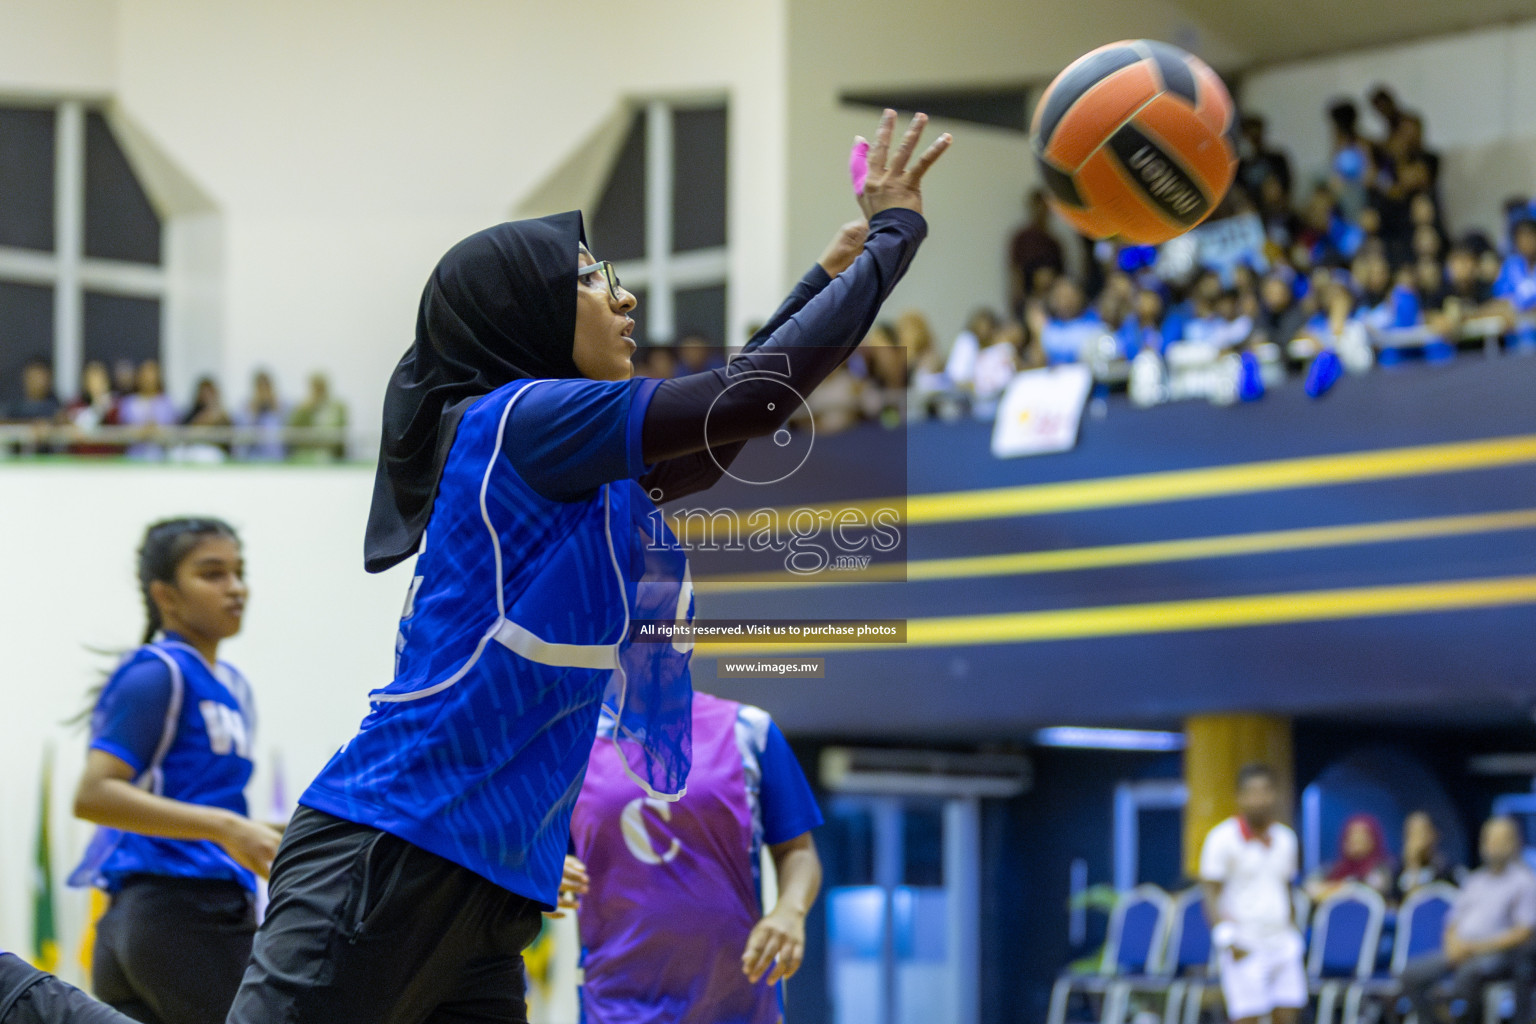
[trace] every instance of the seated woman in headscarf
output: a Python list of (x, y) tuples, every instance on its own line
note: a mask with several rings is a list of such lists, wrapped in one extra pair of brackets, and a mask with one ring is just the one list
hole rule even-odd
[(1394, 881), (1394, 865), (1392, 856), (1387, 848), (1381, 823), (1373, 814), (1359, 813), (1347, 819), (1341, 834), (1338, 858), (1309, 879), (1305, 887), (1314, 902), (1321, 902), (1350, 882), (1355, 882), (1368, 886), (1386, 897), (1390, 896)]
[[(462, 240), (439, 261), (421, 299), (414, 343), (394, 370), (385, 400), (382, 448), (364, 545), (365, 568), (376, 573), (416, 556), (397, 637), (395, 677), (369, 694), (370, 712), (301, 798), (273, 865), (269, 906), (229, 1024), (421, 1024), (428, 1021), (525, 1022), (523, 951), (555, 905), (576, 802), (603, 708), (609, 712), (614, 758), (641, 798), (673, 802), (683, 794), (691, 763), (691, 641), (635, 642), (632, 621), (691, 622), (694, 602), (686, 554), (656, 505), (712, 486), (750, 438), (775, 435), (794, 409), (783, 389), (806, 396), (854, 351), (926, 236), (919, 182), (949, 144), (946, 135), (920, 155), (921, 113), (892, 153), (894, 110), (884, 113), (857, 198), (868, 223), (845, 228), (765, 327), (729, 365), (664, 381), (633, 377), (635, 297), (587, 250), (579, 212), (499, 225)], [(127, 1020), (0, 952), (0, 1024)]]

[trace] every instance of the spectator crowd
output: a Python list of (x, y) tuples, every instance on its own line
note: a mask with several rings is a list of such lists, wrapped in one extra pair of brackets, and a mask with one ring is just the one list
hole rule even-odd
[[(1378, 130), (1366, 132), (1354, 100), (1338, 99), (1326, 109), (1332, 145), (1328, 176), (1307, 188), (1299, 206), (1289, 156), (1267, 139), (1264, 119), (1253, 114), (1241, 118), (1237, 182), (1210, 223), (1158, 248), (1087, 242), (1075, 262), (1052, 231), (1042, 195), (1031, 195), (1029, 221), (1015, 234), (1009, 253), (1010, 313), (1026, 339), (1014, 355), (1016, 367), (1088, 361), (1101, 383), (1117, 381), (1105, 368), (1120, 364), (1132, 399), (1144, 405), (1190, 395), (1229, 400), (1254, 398), (1289, 373), (1303, 374), (1314, 397), (1328, 390), (1342, 372), (1414, 360), (1449, 361), (1461, 346), (1536, 348), (1536, 206), (1525, 196), (1507, 200), (1505, 237), (1494, 240), (1475, 230), (1454, 235), (1443, 213), (1439, 156), (1427, 148), (1422, 117), (1401, 107), (1390, 89), (1379, 85), (1368, 98)], [(946, 366), (952, 387), (971, 394), (982, 407), (994, 397), (995, 383), (972, 372), (977, 353), (997, 341), (991, 325), (1012, 326), (985, 312), (956, 341)], [(1216, 364), (1231, 372), (1202, 377), (1203, 387), (1180, 389), (1176, 381), (1183, 369)]]
[(345, 457), (346, 406), (331, 394), (328, 378), (322, 372), (311, 375), (303, 402), (284, 402), (269, 371), (259, 370), (253, 375), (248, 399), (232, 407), (226, 403), (218, 381), (205, 375), (196, 382), (190, 401), (182, 406), (167, 393), (158, 360), (120, 361), (110, 369), (103, 361), (88, 361), (81, 371), (79, 394), (66, 402), (57, 395), (51, 363), (39, 358), (24, 365), (19, 399), (0, 407), (0, 423), (11, 427), (0, 447), (34, 453), (104, 456), (122, 455), (141, 461), (221, 462), (230, 459), (246, 461), (334, 461)]

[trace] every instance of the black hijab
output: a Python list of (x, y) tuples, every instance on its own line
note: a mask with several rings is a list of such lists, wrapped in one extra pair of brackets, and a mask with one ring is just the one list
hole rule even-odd
[(573, 359), (578, 243), (585, 244), (581, 213), (575, 211), (501, 224), (468, 237), (449, 250), (435, 267), (420, 302), (414, 342), (393, 371), (384, 402), (381, 450), (365, 539), (365, 569), (382, 572), (415, 553), (429, 518), (439, 480), (461, 416), (475, 400), (517, 379), (570, 378), (580, 376)]

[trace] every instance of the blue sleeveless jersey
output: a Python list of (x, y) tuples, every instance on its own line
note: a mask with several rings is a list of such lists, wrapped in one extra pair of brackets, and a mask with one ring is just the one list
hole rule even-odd
[[(479, 400), (463, 415), (445, 465), (400, 624), (394, 681), (369, 695), (371, 708), (355, 737), (335, 755), (299, 801), (307, 806), (396, 835), (530, 899), (553, 907), (569, 834), (569, 821), (593, 743), (600, 706), (609, 705), (634, 750), (627, 762), (632, 778), (651, 795), (676, 799), (686, 779), (690, 747), (690, 644), (627, 644), (630, 617), (692, 619), (692, 588), (682, 550), (634, 479), (642, 475), (640, 424), (654, 381), (517, 381)], [(565, 468), (559, 479), (607, 479), (571, 501), (548, 498), (527, 481), (552, 466)]]
[[(247, 813), (244, 791), (253, 769), (250, 753), (255, 723), (250, 687), (242, 675), (223, 661), (211, 667), (196, 650), (173, 635), (128, 654), (105, 685), (92, 715), (91, 746), (120, 758), (135, 771), (134, 784), (154, 794), (179, 801)], [(72, 886), (96, 886), (114, 893), (128, 876), (139, 874), (187, 878), (231, 880), (253, 891), (256, 879), (215, 842), (165, 839), (99, 827), (82, 861), (68, 880)]]

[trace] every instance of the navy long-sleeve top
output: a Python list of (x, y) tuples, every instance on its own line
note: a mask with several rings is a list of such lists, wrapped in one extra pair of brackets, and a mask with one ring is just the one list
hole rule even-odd
[(519, 473), (540, 493), (559, 500), (577, 500), (610, 481), (633, 477), (662, 503), (711, 487), (749, 439), (774, 434), (795, 410), (786, 403), (772, 401), (786, 385), (804, 397), (846, 360), (872, 326), (880, 308), (905, 273), (927, 232), (926, 220), (914, 211), (890, 208), (872, 217), (863, 252), (834, 279), (816, 264), (801, 279), (771, 319), (726, 366), (663, 381), (646, 378), (617, 382), (561, 381), (535, 387), (513, 411), (505, 452)]

